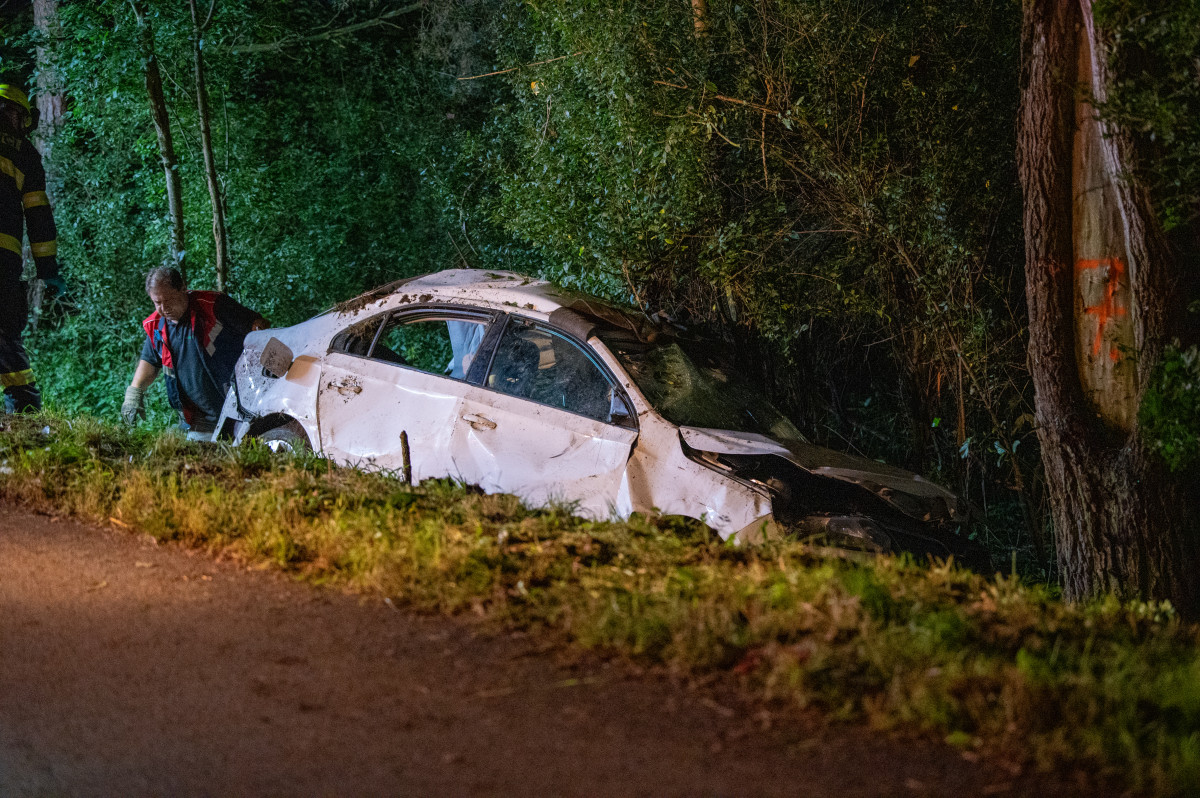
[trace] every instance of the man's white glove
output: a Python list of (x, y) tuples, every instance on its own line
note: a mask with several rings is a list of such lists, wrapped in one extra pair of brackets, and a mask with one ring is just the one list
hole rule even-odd
[(145, 389), (129, 385), (126, 390), (124, 400), (121, 409), (121, 416), (125, 423), (132, 425), (145, 418), (143, 400)]

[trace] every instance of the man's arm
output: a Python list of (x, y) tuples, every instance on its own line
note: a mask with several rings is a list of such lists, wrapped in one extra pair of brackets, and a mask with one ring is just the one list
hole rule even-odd
[(121, 410), (122, 419), (129, 424), (136, 424), (138, 420), (145, 417), (143, 402), (145, 390), (151, 385), (160, 371), (159, 367), (145, 360), (139, 359), (137, 366), (130, 384), (127, 388)]
[(46, 191), (45, 174), (40, 154), (28, 143), (22, 152), (27, 156), (22, 201), (28, 236), (36, 267), (36, 277), (54, 286), (57, 291), (63, 288), (57, 258), (57, 232), (52, 210)]
[(266, 329), (270, 327), (269, 321), (257, 312), (241, 304), (226, 294), (219, 294), (215, 311), (218, 318), (231, 329), (250, 332)]
[(144, 360), (139, 359), (138, 363), (131, 381), (131, 386), (144, 390), (150, 386), (159, 373), (160, 368)]

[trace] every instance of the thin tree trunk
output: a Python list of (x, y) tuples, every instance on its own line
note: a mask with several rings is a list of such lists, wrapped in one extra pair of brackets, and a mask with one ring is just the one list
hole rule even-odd
[[(37, 89), (36, 103), (40, 114), (39, 128), (35, 133), (35, 143), (45, 162), (47, 172), (48, 184), (53, 182), (50, 172), (54, 166), (50, 158), (53, 142), (53, 135), (61, 123), (65, 108), (65, 96), (60, 77), (54, 63), (54, 48), (41, 45), (36, 48), (35, 56), (38, 67), (36, 83)], [(34, 25), (45, 41), (53, 41), (59, 38), (61, 33), (57, 15), (57, 0), (33, 0)]]
[[(1187, 616), (1200, 616), (1200, 558), (1196, 540), (1195, 485), (1171, 474), (1145, 447), (1136, 428), (1136, 410), (1142, 389), (1162, 352), (1173, 260), (1160, 241), (1147, 201), (1120, 178), (1130, 173), (1131, 151), (1119, 131), (1100, 129), (1088, 103), (1075, 104), (1079, 76), (1088, 75), (1091, 92), (1102, 91), (1107, 80), (1092, 21), (1090, 0), (1026, 0), (1022, 34), (1021, 108), (1018, 123), (1018, 164), (1023, 187), (1026, 246), (1026, 289), (1030, 320), (1029, 363), (1036, 394), (1036, 413), (1065, 594), (1075, 601), (1107, 590), (1125, 597), (1168, 599)], [(1087, 296), (1096, 263), (1109, 264), (1103, 277), (1108, 291), (1103, 315)]]
[(170, 122), (164, 94), (152, 29), (147, 17), (145, 0), (130, 0), (138, 25), (143, 64), (144, 81), (148, 95), (158, 140), (161, 161), (164, 171), (168, 205), (171, 223), (170, 262), (179, 269), (186, 279), (184, 220), (181, 183), (178, 160), (174, 148)]
[(691, 0), (695, 36), (702, 36), (707, 32), (708, 20), (707, 0)]
[[(40, 119), (39, 125), (33, 136), (35, 145), (43, 157), (47, 179), (47, 192), (53, 202), (54, 164), (51, 154), (55, 132), (61, 122), (65, 107), (65, 99), (59, 76), (54, 63), (54, 47), (39, 45), (35, 52), (37, 66), (36, 101)], [(57, 16), (57, 0), (34, 0), (32, 6), (35, 27), (46, 42), (54, 41), (61, 33)], [(37, 330), (44, 297), (44, 286), (40, 280), (31, 280), (28, 299), (31, 329)]]
[(208, 95), (204, 75), (204, 63), (202, 51), (202, 36), (211, 19), (216, 0), (212, 0), (207, 19), (201, 25), (195, 0), (189, 0), (193, 26), (193, 46), (195, 79), (202, 148), (213, 215), (213, 231), (215, 247), (216, 291), (227, 291), (228, 265), (228, 247), (222, 195), (213, 152)]

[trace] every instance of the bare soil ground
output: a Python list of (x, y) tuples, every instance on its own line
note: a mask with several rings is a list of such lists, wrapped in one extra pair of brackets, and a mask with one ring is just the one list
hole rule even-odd
[(524, 635), (495, 634), (467, 620), (421, 617), (374, 599), (311, 586), (137, 535), (51, 519), (0, 505), (0, 796), (363, 796), (518, 795), (641, 796), (842, 796), (1099, 795), (1075, 774), (1038, 774), (927, 741), (902, 739), (858, 726), (827, 723), (818, 713), (797, 713), (740, 702), (731, 683), (701, 686), (591, 656), (568, 661)]

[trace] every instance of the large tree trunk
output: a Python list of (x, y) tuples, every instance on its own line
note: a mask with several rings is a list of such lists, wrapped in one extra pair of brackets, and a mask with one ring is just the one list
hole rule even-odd
[(1141, 440), (1136, 417), (1140, 399), (1169, 334), (1171, 291), (1179, 265), (1164, 243), (1144, 192), (1124, 178), (1132, 172), (1133, 152), (1126, 136), (1101, 124), (1086, 97), (1103, 98), (1108, 79), (1103, 49), (1093, 23), (1091, 0), (1026, 0), (1022, 36), (1023, 62), (1017, 157), (1025, 196), (1026, 287), (1030, 318), (1029, 363), (1036, 393), (1036, 413), (1051, 502), (1060, 568), (1067, 598), (1080, 599), (1108, 590), (1123, 596), (1168, 599), (1189, 616), (1200, 616), (1200, 566), (1196, 530), (1200, 509), (1194, 503), (1195, 486), (1171, 474)]
[(195, 80), (202, 149), (213, 214), (213, 230), (215, 249), (216, 291), (227, 291), (228, 263), (228, 247), (222, 195), (213, 150), (208, 96), (204, 73), (204, 64), (202, 50), (203, 33), (211, 19), (216, 0), (212, 0), (207, 19), (202, 24), (199, 18), (196, 0), (189, 0), (193, 27), (193, 47)]
[(144, 0), (129, 0), (137, 20), (141, 50), (144, 81), (147, 91), (157, 135), (161, 160), (164, 172), (168, 205), (171, 223), (171, 236), (169, 244), (170, 262), (186, 276), (185, 255), (186, 251), (181, 182), (178, 159), (174, 150), (173, 139), (152, 30), (148, 19)]

